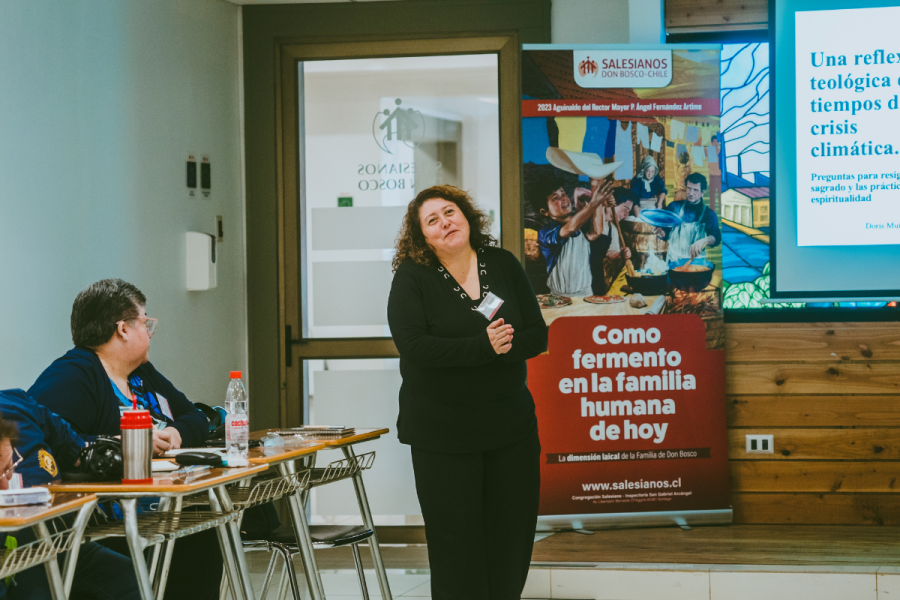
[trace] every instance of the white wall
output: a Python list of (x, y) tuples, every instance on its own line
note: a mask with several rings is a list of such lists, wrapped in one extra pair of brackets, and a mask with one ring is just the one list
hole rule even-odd
[(662, 0), (552, 0), (551, 17), (551, 38), (553, 44), (616, 44), (620, 43), (653, 44), (662, 43), (664, 34)]
[(629, 0), (552, 0), (551, 15), (551, 39), (553, 44), (586, 44), (629, 43)]
[(664, 0), (629, 0), (629, 42), (633, 44), (654, 44), (665, 43), (664, 14)]
[[(148, 297), (148, 313), (161, 321), (151, 346), (151, 361), (194, 401), (221, 402), (230, 370), (246, 366), (243, 216), (241, 195), (238, 58), (238, 6), (219, 0), (0, 0), (0, 388), (29, 387), (42, 370), (71, 347), (69, 317), (75, 294), (95, 280), (116, 276), (135, 283)], [(185, 231), (214, 231), (215, 215), (223, 215), (227, 238), (218, 248), (218, 289), (202, 292), (185, 291)], [(188, 152), (210, 155), (212, 166), (212, 197), (188, 199), (185, 184), (185, 162)]]

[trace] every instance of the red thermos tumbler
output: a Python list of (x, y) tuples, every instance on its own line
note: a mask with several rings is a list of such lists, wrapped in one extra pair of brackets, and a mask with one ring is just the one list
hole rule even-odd
[(152, 456), (153, 446), (152, 437), (153, 423), (148, 410), (138, 410), (135, 397), (133, 409), (124, 411), (120, 420), (122, 443), (123, 460), (124, 464), (122, 484), (135, 484), (152, 483)]

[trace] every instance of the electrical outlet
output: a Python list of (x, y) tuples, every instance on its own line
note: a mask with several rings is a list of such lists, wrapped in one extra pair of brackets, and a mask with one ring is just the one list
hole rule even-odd
[(749, 453), (770, 454), (774, 453), (774, 435), (746, 435), (746, 452)]

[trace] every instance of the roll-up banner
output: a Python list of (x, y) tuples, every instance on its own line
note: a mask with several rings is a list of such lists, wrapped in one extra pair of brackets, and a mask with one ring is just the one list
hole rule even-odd
[(523, 49), (523, 154), (526, 269), (550, 329), (549, 351), (529, 361), (529, 386), (535, 400), (542, 447), (540, 529), (730, 523), (725, 405), (724, 330), (721, 287), (721, 232), (718, 215), (723, 157), (719, 155), (720, 53), (719, 45), (597, 46), (524, 45)]

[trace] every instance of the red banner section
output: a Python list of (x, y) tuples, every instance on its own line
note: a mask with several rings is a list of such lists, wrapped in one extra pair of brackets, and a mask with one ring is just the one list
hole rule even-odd
[(713, 116), (720, 114), (720, 102), (718, 98), (671, 99), (643, 100), (630, 98), (619, 100), (522, 100), (522, 117), (571, 116)]
[(707, 350), (705, 323), (696, 315), (643, 315), (607, 317), (561, 317), (550, 326), (549, 352), (529, 361), (528, 385), (535, 399), (542, 447), (540, 515), (575, 515), (654, 511), (726, 510), (729, 506), (724, 373), (724, 350)]

